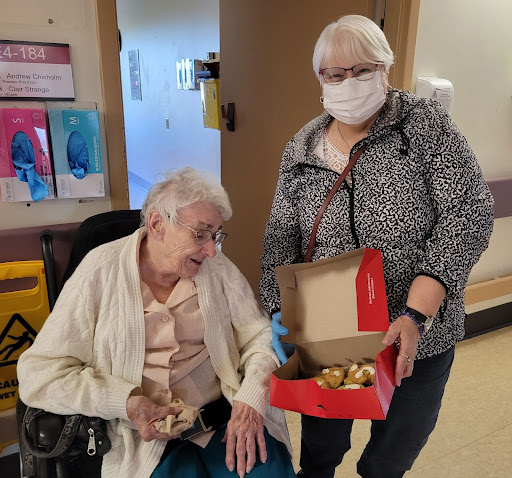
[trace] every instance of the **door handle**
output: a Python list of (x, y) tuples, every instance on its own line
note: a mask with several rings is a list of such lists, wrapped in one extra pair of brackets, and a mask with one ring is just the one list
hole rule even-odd
[(227, 105), (222, 104), (221, 107), (221, 114), (225, 121), (226, 126), (228, 131), (233, 132), (235, 131), (235, 103), (231, 102), (232, 103), (227, 103)]

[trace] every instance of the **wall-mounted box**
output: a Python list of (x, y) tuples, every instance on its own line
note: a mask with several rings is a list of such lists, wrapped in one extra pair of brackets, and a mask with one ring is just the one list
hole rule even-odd
[(219, 79), (207, 79), (200, 82), (201, 100), (204, 127), (216, 129), (220, 130), (220, 120)]
[(18, 108), (20, 109), (0, 109), (0, 196), (2, 201), (13, 202), (38, 201), (42, 199), (54, 199), (53, 175), (48, 144), (48, 136), (46, 122), (46, 115), (44, 109)]
[(418, 77), (416, 84), (416, 95), (422, 97), (435, 99), (451, 114), (453, 109), (454, 97), (454, 88), (452, 83), (446, 79), (435, 77)]
[(49, 113), (51, 137), (56, 179), (57, 192), (58, 198), (70, 198), (101, 197), (105, 195), (98, 111), (90, 110), (50, 109)]
[[(177, 85), (177, 89), (192, 90), (199, 90), (201, 79), (206, 77), (217, 78), (218, 74), (213, 76), (209, 73), (208, 64), (218, 63), (219, 59), (210, 59), (206, 60), (185, 58), (176, 62)], [(217, 71), (219, 69), (214, 67)]]

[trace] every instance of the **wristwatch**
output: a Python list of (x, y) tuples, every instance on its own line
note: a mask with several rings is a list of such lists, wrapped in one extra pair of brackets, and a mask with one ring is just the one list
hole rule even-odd
[(425, 315), (410, 307), (406, 306), (400, 314), (407, 316), (415, 323), (418, 328), (420, 332), (420, 336), (423, 336), (429, 330), (432, 325), (435, 316), (429, 316)]

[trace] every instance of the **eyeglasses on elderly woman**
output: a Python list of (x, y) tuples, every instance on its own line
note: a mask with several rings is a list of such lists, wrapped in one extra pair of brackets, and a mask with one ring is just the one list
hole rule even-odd
[(356, 65), (351, 68), (332, 67), (328, 68), (320, 69), (319, 73), (322, 75), (326, 83), (333, 84), (338, 84), (343, 82), (347, 77), (347, 72), (351, 71), (354, 78), (360, 81), (366, 81), (373, 78), (377, 69), (377, 65), (370, 63), (362, 63)]
[(203, 245), (211, 239), (213, 240), (215, 247), (221, 244), (227, 236), (227, 234), (220, 231), (215, 232), (215, 233), (209, 230), (196, 230), (187, 225), (180, 222), (179, 220), (174, 221), (179, 225), (186, 228), (195, 233), (194, 236), (195, 244), (199, 245)]

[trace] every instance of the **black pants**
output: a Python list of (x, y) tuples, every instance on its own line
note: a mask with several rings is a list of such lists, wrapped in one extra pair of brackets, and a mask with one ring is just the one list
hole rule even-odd
[[(386, 420), (372, 420), (371, 437), (357, 465), (358, 474), (365, 478), (399, 478), (410, 469), (434, 428), (437, 420), (446, 383), (448, 379), (454, 356), (454, 348), (433, 357), (415, 361), (413, 375), (403, 380), (400, 387), (396, 387)], [(327, 419), (302, 415), (302, 434), (300, 463), (304, 478), (333, 478), (336, 468), (342, 461), (345, 454), (351, 447), (350, 436), (354, 420), (334, 419)]]

